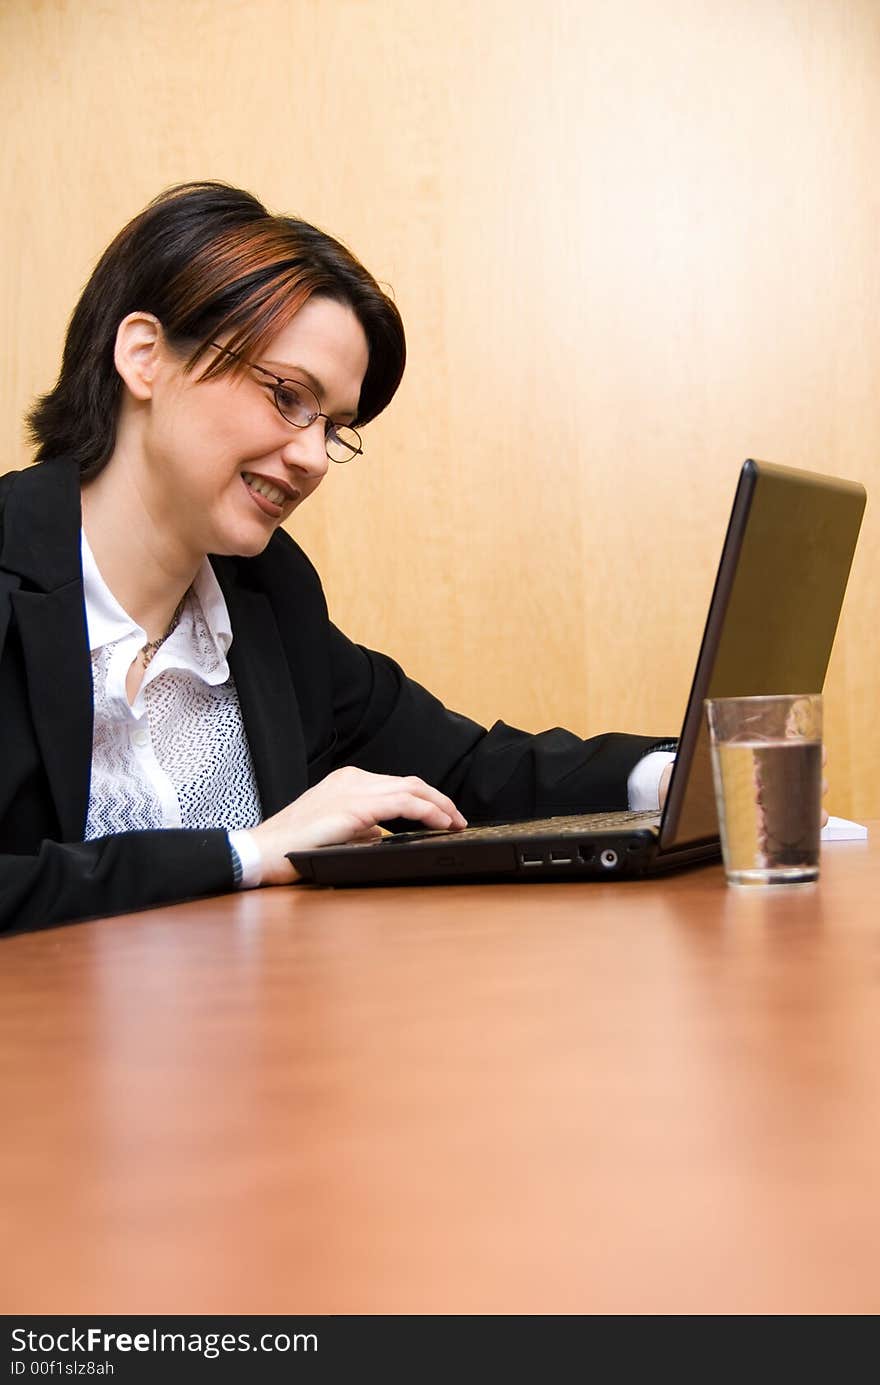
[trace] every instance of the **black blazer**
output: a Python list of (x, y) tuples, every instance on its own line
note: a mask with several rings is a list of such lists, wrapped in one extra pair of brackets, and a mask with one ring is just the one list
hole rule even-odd
[[(272, 815), (339, 765), (352, 764), (377, 773), (417, 774), (449, 795), (470, 820), (625, 807), (627, 775), (640, 757), (659, 743), (653, 738), (610, 734), (583, 740), (559, 728), (533, 736), (498, 722), (489, 730), (447, 709), (389, 658), (352, 643), (330, 622), (319, 578), (308, 558), (286, 533), (279, 530), (256, 559), (211, 558), (228, 606), (234, 638), (229, 654), (265, 817)], [(81, 511), (78, 470), (70, 460), (58, 459), (0, 477), (0, 929), (38, 927), (77, 918), (123, 912), (232, 889), (233, 879), (225, 830), (150, 830), (82, 842), (88, 807), (92, 745), (92, 689), (80, 554)]]

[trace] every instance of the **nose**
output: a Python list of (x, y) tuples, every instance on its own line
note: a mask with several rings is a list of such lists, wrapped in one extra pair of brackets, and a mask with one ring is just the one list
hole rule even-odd
[(329, 461), (326, 451), (323, 419), (319, 417), (306, 427), (297, 429), (284, 445), (281, 455), (286, 467), (299, 473), (313, 483), (320, 481), (328, 469)]

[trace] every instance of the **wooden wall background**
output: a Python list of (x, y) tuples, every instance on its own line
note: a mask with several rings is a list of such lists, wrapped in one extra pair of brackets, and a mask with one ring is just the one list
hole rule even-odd
[[(876, 496), (880, 479), (880, 4), (872, 0), (603, 0), (320, 0), (4, 0), (0, 6), (2, 251), (0, 275), (6, 343), (0, 361), (4, 470), (28, 460), (20, 421), (28, 401), (54, 379), (67, 317), (96, 258), (116, 229), (166, 184), (214, 176), (251, 188), (274, 209), (295, 212), (338, 234), (395, 293), (408, 327), (410, 365), (397, 401), (368, 431), (369, 461), (333, 473), (294, 527), (321, 570), (337, 622), (357, 639), (388, 651), (451, 705), (487, 721), (670, 733), (678, 729), (738, 466), (749, 455), (862, 479)], [(827, 687), (832, 812), (880, 817), (880, 737), (877, 730), (878, 505), (870, 503)]]

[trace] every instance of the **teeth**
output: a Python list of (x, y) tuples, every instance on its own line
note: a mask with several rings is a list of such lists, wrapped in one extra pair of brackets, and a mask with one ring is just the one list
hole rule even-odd
[(283, 505), (288, 498), (285, 493), (265, 479), (254, 476), (248, 473), (244, 473), (244, 478), (249, 488), (261, 494), (271, 502), (279, 506)]

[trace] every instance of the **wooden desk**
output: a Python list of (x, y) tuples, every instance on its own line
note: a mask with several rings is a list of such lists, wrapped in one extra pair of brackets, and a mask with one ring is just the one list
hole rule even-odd
[(646, 884), (413, 889), (332, 893), (299, 888), (255, 892), (0, 941), (4, 1135), (0, 1163), (3, 1215), (2, 1312), (878, 1312), (880, 1300), (880, 823), (869, 842), (826, 847), (821, 884), (747, 894), (725, 888), (719, 867)]

